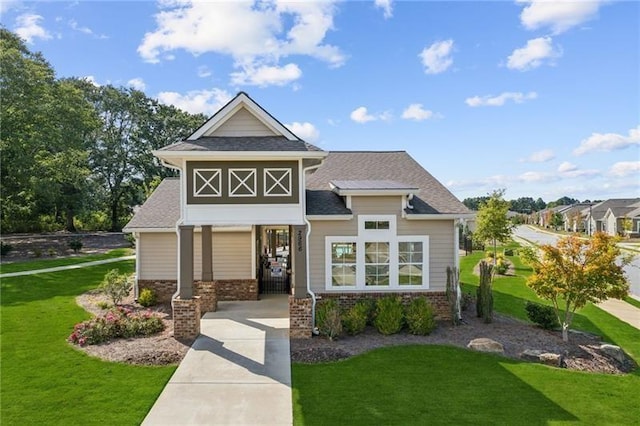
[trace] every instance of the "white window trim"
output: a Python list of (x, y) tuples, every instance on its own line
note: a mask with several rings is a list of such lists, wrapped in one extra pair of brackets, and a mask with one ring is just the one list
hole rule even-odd
[[(395, 234), (395, 220), (394, 223), (394, 235), (388, 235), (387, 230), (381, 230), (385, 237), (376, 232), (379, 230), (367, 230), (364, 235), (352, 236), (325, 236), (325, 291), (338, 292), (348, 290), (369, 291), (373, 292), (422, 290), (429, 289), (429, 270), (430, 256), (428, 235), (421, 236), (415, 235), (408, 236)], [(341, 242), (356, 242), (356, 286), (332, 286), (332, 253), (331, 244)], [(366, 242), (386, 242), (390, 243), (389, 252), (389, 285), (367, 286), (365, 280), (365, 246)], [(398, 246), (400, 242), (422, 242), (423, 246), (422, 281), (422, 285), (399, 285), (399, 277)], [(371, 237), (371, 231), (377, 236)], [(385, 215), (385, 219), (374, 219), (377, 220), (387, 220)], [(373, 216), (368, 216), (367, 220), (375, 220), (368, 218)], [(361, 226), (364, 228), (364, 221)]]
[[(229, 197), (255, 197), (256, 195), (257, 177), (256, 168), (231, 168), (228, 170), (229, 178), (228, 176)], [(235, 191), (242, 187), (247, 189), (252, 192), (249, 194), (236, 194)], [(235, 172), (243, 172), (246, 171), (250, 173), (242, 180)], [(239, 183), (232, 189), (232, 175)], [(246, 183), (253, 176), (253, 187), (251, 187)]]
[[(291, 196), (292, 184), (292, 173), (291, 168), (264, 168), (264, 197), (286, 197)], [(283, 194), (274, 194), (270, 192), (275, 188), (280, 188), (286, 192)], [(279, 180), (270, 172), (285, 172)], [(273, 184), (269, 189), (267, 186), (267, 177), (273, 180)]]
[[(193, 168), (193, 197), (222, 197), (222, 170), (218, 168)], [(206, 187), (212, 188), (211, 189), (216, 192), (213, 194), (201, 194), (201, 191)], [(215, 172), (209, 180), (205, 179), (201, 172)], [(198, 175), (205, 183), (199, 188), (196, 187), (197, 177)], [(210, 182), (218, 176), (219, 184), (217, 188)]]
[[(397, 220), (397, 215), (358, 215), (358, 236), (367, 236), (370, 238), (386, 238), (396, 236)], [(365, 223), (370, 221), (385, 221), (389, 222), (389, 229), (384, 230), (376, 229), (365, 229)]]

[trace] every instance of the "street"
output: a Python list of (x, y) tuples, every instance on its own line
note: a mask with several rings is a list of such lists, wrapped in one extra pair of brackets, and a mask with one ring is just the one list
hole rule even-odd
[[(513, 236), (517, 239), (518, 237), (539, 244), (550, 244), (554, 245), (560, 237), (559, 235), (536, 230), (536, 229), (526, 225), (520, 225), (515, 228)], [(640, 298), (640, 255), (636, 255), (630, 264), (625, 267), (625, 272), (630, 285), (630, 291), (636, 298)]]

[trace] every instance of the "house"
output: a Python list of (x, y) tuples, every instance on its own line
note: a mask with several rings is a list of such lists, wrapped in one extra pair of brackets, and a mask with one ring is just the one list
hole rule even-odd
[(398, 294), (407, 300), (422, 294), (430, 299), (440, 317), (451, 316), (446, 296), (446, 268), (458, 265), (458, 222), (474, 215), (405, 151), (348, 151), (326, 152), (300, 139), (242, 91), (186, 139), (153, 152), (163, 165), (179, 171), (180, 177), (165, 179), (125, 227), (136, 239), (136, 293), (145, 288), (153, 289), (161, 300), (172, 300), (175, 338), (189, 338), (198, 334), (201, 313), (215, 310), (219, 300), (258, 300), (261, 293), (278, 292), (289, 294), (291, 336), (310, 337), (313, 329), (315, 301), (333, 297), (346, 306), (361, 298)]
[(548, 228), (554, 226), (554, 216), (558, 214), (562, 215), (564, 211), (570, 208), (570, 206), (564, 205), (559, 205), (557, 206), (548, 208), (540, 211), (539, 214), (539, 224), (541, 227)]
[(560, 213), (562, 216), (565, 231), (574, 232), (584, 232), (586, 229), (586, 218), (584, 211), (588, 209), (593, 203), (575, 203), (565, 209), (562, 209)]
[[(622, 199), (609, 199), (595, 204), (589, 208), (584, 210), (586, 217), (588, 234), (592, 234), (600, 231), (605, 232), (611, 235), (617, 235), (619, 231), (622, 231), (622, 221), (625, 215), (630, 214), (636, 207), (640, 207), (640, 198), (626, 198)], [(611, 212), (605, 221), (605, 216), (611, 208)], [(634, 229), (638, 229), (634, 220)]]
[(608, 208), (602, 219), (603, 229), (606, 232), (610, 235), (616, 235), (634, 237), (640, 235), (640, 201), (626, 205), (628, 206), (612, 206)]

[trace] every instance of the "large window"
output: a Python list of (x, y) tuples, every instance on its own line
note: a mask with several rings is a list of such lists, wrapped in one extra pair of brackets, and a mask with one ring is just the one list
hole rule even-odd
[(390, 244), (387, 242), (364, 242), (365, 252), (365, 286), (387, 286), (390, 284), (389, 277), (390, 255)]
[(416, 285), (421, 286), (423, 283), (423, 265), (424, 261), (423, 250), (423, 243), (419, 241), (410, 242), (406, 241), (402, 241), (398, 243), (398, 282), (400, 286), (409, 285)]
[(355, 242), (330, 242), (331, 252), (331, 274), (332, 286), (337, 287), (354, 287), (356, 284), (357, 247)]
[(425, 289), (429, 287), (429, 237), (425, 235), (396, 235), (396, 216), (372, 216), (360, 215), (358, 219), (358, 236), (330, 236), (325, 238), (326, 256), (326, 289), (335, 291), (356, 290)]

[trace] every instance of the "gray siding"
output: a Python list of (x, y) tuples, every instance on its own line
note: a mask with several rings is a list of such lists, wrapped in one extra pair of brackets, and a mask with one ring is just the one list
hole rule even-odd
[(241, 136), (273, 136), (276, 134), (268, 128), (254, 116), (244, 108), (242, 108), (217, 129), (214, 133), (208, 136), (230, 136), (234, 137)]
[(309, 242), (310, 272), (312, 291), (325, 292), (325, 236), (356, 236), (358, 232), (357, 214), (397, 214), (397, 235), (408, 235), (429, 236), (429, 290), (442, 291), (446, 290), (446, 267), (454, 266), (454, 247), (453, 220), (407, 220), (402, 218), (400, 213), (401, 197), (353, 197), (352, 202), (353, 219), (346, 221), (311, 221), (311, 234)]

